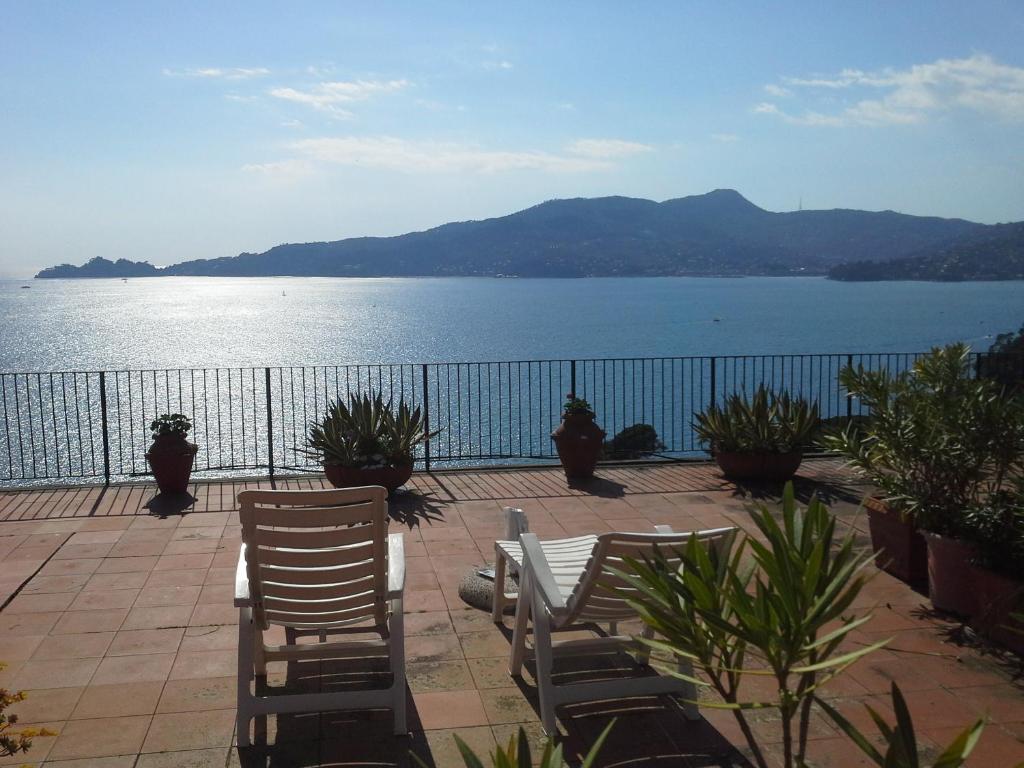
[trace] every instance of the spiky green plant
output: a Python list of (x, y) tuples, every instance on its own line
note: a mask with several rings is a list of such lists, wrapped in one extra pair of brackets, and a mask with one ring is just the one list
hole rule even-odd
[[(864, 705), (884, 740), (884, 754), (846, 718), (825, 701), (819, 699), (818, 703), (825, 712), (868, 758), (881, 768), (921, 768), (925, 765), (919, 753), (913, 720), (899, 687), (894, 681), (891, 686), (891, 697), (896, 720), (896, 724), (890, 725), (869, 705)], [(978, 742), (985, 727), (985, 721), (982, 717), (960, 732), (957, 736), (929, 766), (933, 768), (957, 768), (963, 764)]]
[[(682, 566), (674, 566), (663, 554), (644, 561), (628, 561), (631, 572), (618, 572), (631, 589), (622, 593), (660, 639), (641, 640), (657, 650), (690, 660), (706, 677), (680, 675), (673, 667), (665, 670), (700, 686), (714, 688), (722, 702), (700, 704), (731, 709), (758, 765), (765, 768), (769, 765), (744, 713), (753, 708), (773, 708), (780, 711), (785, 767), (794, 768), (804, 762), (812, 705), (817, 689), (862, 657), (885, 644), (886, 640), (850, 651), (842, 648), (850, 633), (870, 620), (870, 614), (855, 616), (850, 612), (868, 577), (865, 569), (871, 557), (855, 549), (852, 530), (837, 538), (835, 518), (821, 501), (813, 498), (804, 510), (797, 507), (791, 482), (785, 485), (780, 522), (762, 505), (751, 514), (761, 538), (740, 534), (711, 549), (694, 537), (680, 553)], [(745, 676), (771, 677), (778, 694), (773, 698), (755, 701), (744, 699), (741, 682)]]
[(787, 391), (776, 395), (761, 384), (750, 399), (740, 394), (729, 395), (723, 406), (711, 405), (707, 410), (694, 414), (693, 428), (699, 439), (707, 444), (712, 452), (769, 453), (791, 453), (810, 443), (820, 423), (819, 406), (802, 398), (792, 398)]
[(401, 399), (395, 408), (379, 394), (372, 395), (366, 393), (350, 395), (347, 403), (339, 399), (330, 404), (323, 419), (318, 423), (310, 423), (306, 448), (295, 449), (324, 463), (351, 467), (407, 465), (413, 461), (415, 447), (439, 433), (427, 431), (420, 407), (411, 408)]
[[(535, 763), (531, 751), (528, 739), (524, 729), (520, 727), (516, 737), (511, 737), (505, 749), (499, 748), (491, 754), (489, 763), (492, 768), (530, 768), (535, 765), (539, 768), (562, 768), (566, 766), (561, 745), (555, 745), (551, 739), (546, 742), (539, 761)], [(484, 768), (484, 761), (456, 734), (455, 739), (466, 768)], [(594, 743), (581, 763), (579, 768), (591, 768), (613, 725), (614, 721), (607, 726)], [(412, 755), (422, 768), (427, 768), (427, 764), (418, 756)]]

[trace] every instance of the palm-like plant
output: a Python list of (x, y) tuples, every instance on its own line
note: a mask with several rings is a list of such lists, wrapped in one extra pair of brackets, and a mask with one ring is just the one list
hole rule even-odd
[[(763, 540), (743, 534), (710, 551), (694, 538), (681, 554), (682, 567), (673, 567), (664, 556), (628, 564), (633, 572), (618, 572), (631, 589), (624, 593), (649, 627), (664, 639), (645, 640), (651, 647), (690, 660), (707, 678), (686, 678), (699, 686), (712, 687), (723, 701), (719, 704), (700, 703), (704, 706), (719, 706), (732, 710), (759, 766), (769, 765), (745, 716), (746, 710), (771, 707), (780, 711), (786, 768), (803, 765), (814, 694), (820, 686), (866, 654), (884, 645), (885, 641), (848, 651), (841, 648), (851, 632), (870, 620), (870, 613), (856, 617), (848, 613), (868, 578), (864, 569), (871, 559), (854, 548), (852, 531), (836, 540), (835, 519), (824, 504), (814, 498), (804, 511), (796, 505), (791, 482), (784, 490), (781, 523), (763, 505), (751, 517)], [(772, 700), (745, 701), (741, 688), (742, 677), (750, 675), (772, 678), (778, 693)]]
[(730, 395), (723, 406), (712, 405), (706, 411), (696, 413), (693, 428), (699, 439), (708, 444), (712, 452), (765, 453), (792, 453), (810, 442), (820, 422), (819, 405), (810, 403), (802, 398), (793, 398), (786, 392), (776, 395), (761, 384), (749, 400), (741, 394)]
[[(535, 765), (539, 768), (564, 768), (566, 764), (563, 755), (562, 745), (555, 745), (552, 740), (547, 741), (538, 762), (533, 758), (527, 736), (523, 728), (519, 728), (517, 737), (510, 738), (508, 746), (498, 749), (490, 755), (489, 765), (493, 768), (530, 768)], [(455, 739), (466, 768), (484, 768), (484, 761), (456, 734)], [(612, 721), (602, 732), (580, 764), (580, 768), (591, 768), (615, 721)], [(414, 754), (416, 760), (422, 768), (426, 768), (426, 763)]]

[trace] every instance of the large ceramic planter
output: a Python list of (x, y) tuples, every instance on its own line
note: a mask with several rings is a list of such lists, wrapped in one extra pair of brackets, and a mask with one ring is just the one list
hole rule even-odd
[(561, 464), (568, 480), (591, 478), (602, 450), (605, 433), (594, 421), (593, 415), (581, 414), (567, 414), (562, 416), (562, 422), (551, 435), (555, 443)]
[(390, 494), (409, 481), (413, 470), (413, 463), (375, 468), (360, 468), (329, 464), (324, 465), (325, 475), (334, 487), (341, 488), (369, 486), (373, 485), (385, 487)]
[(981, 567), (974, 567), (973, 572), (973, 584), (977, 605), (977, 610), (970, 623), (982, 633), (997, 643), (1019, 654), (1024, 655), (1024, 622), (1011, 616), (1015, 613), (1024, 613), (1024, 582), (1012, 579)]
[(929, 593), (933, 606), (937, 609), (961, 616), (966, 617), (976, 614), (977, 602), (974, 589), (974, 581), (972, 561), (976, 553), (973, 546), (954, 538), (926, 532)]
[(716, 451), (714, 457), (723, 474), (730, 479), (766, 482), (789, 480), (795, 475), (802, 461), (802, 452), (794, 452), (786, 454), (768, 453), (747, 453)]
[(915, 587), (925, 587), (928, 582), (928, 554), (925, 540), (912, 521), (893, 510), (882, 500), (870, 497), (864, 501), (876, 565), (897, 578)]
[(146, 457), (160, 492), (164, 494), (185, 493), (188, 489), (192, 467), (198, 446), (180, 437), (164, 436), (154, 439)]

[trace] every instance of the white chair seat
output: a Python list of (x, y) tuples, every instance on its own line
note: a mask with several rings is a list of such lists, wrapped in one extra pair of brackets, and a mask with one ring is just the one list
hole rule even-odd
[[(579, 575), (585, 567), (590, 557), (597, 539), (596, 535), (590, 534), (572, 538), (541, 541), (540, 545), (550, 566), (561, 594), (567, 600), (578, 582)], [(519, 541), (498, 541), (495, 543), (497, 556), (505, 559), (510, 573), (519, 574), (523, 564), (523, 550)]]

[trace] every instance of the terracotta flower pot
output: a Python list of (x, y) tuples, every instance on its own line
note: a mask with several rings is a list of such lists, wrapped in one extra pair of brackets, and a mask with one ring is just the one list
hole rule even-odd
[(924, 536), (927, 543), (927, 562), (929, 585), (929, 596), (935, 608), (964, 617), (968, 617), (976, 613), (977, 603), (974, 587), (974, 569), (971, 562), (977, 551), (972, 545), (951, 537), (925, 532)]
[(789, 480), (794, 476), (802, 461), (802, 452), (798, 451), (785, 454), (769, 453), (748, 453), (716, 451), (713, 456), (725, 476), (732, 479), (768, 482)]
[(561, 425), (552, 432), (551, 436), (556, 445), (560, 461), (567, 479), (585, 479), (592, 476), (602, 450), (605, 433), (595, 422), (593, 414), (563, 414)]
[(338, 488), (357, 487), (376, 485), (385, 487), (390, 494), (409, 481), (413, 470), (413, 463), (374, 468), (350, 467), (332, 464), (324, 464), (325, 476), (333, 486)]
[(189, 442), (184, 438), (167, 435), (155, 439), (146, 455), (149, 464), (160, 492), (164, 494), (183, 493), (187, 492), (192, 468), (198, 446)]
[(1024, 613), (1024, 582), (1012, 579), (982, 567), (974, 567), (973, 572), (973, 585), (977, 606), (977, 610), (971, 621), (972, 626), (997, 643), (1019, 654), (1024, 655), (1024, 622), (1010, 616), (1015, 613)]
[(928, 582), (928, 554), (926, 541), (911, 519), (906, 519), (880, 499), (870, 497), (864, 501), (876, 565), (897, 578), (915, 587), (925, 587)]

